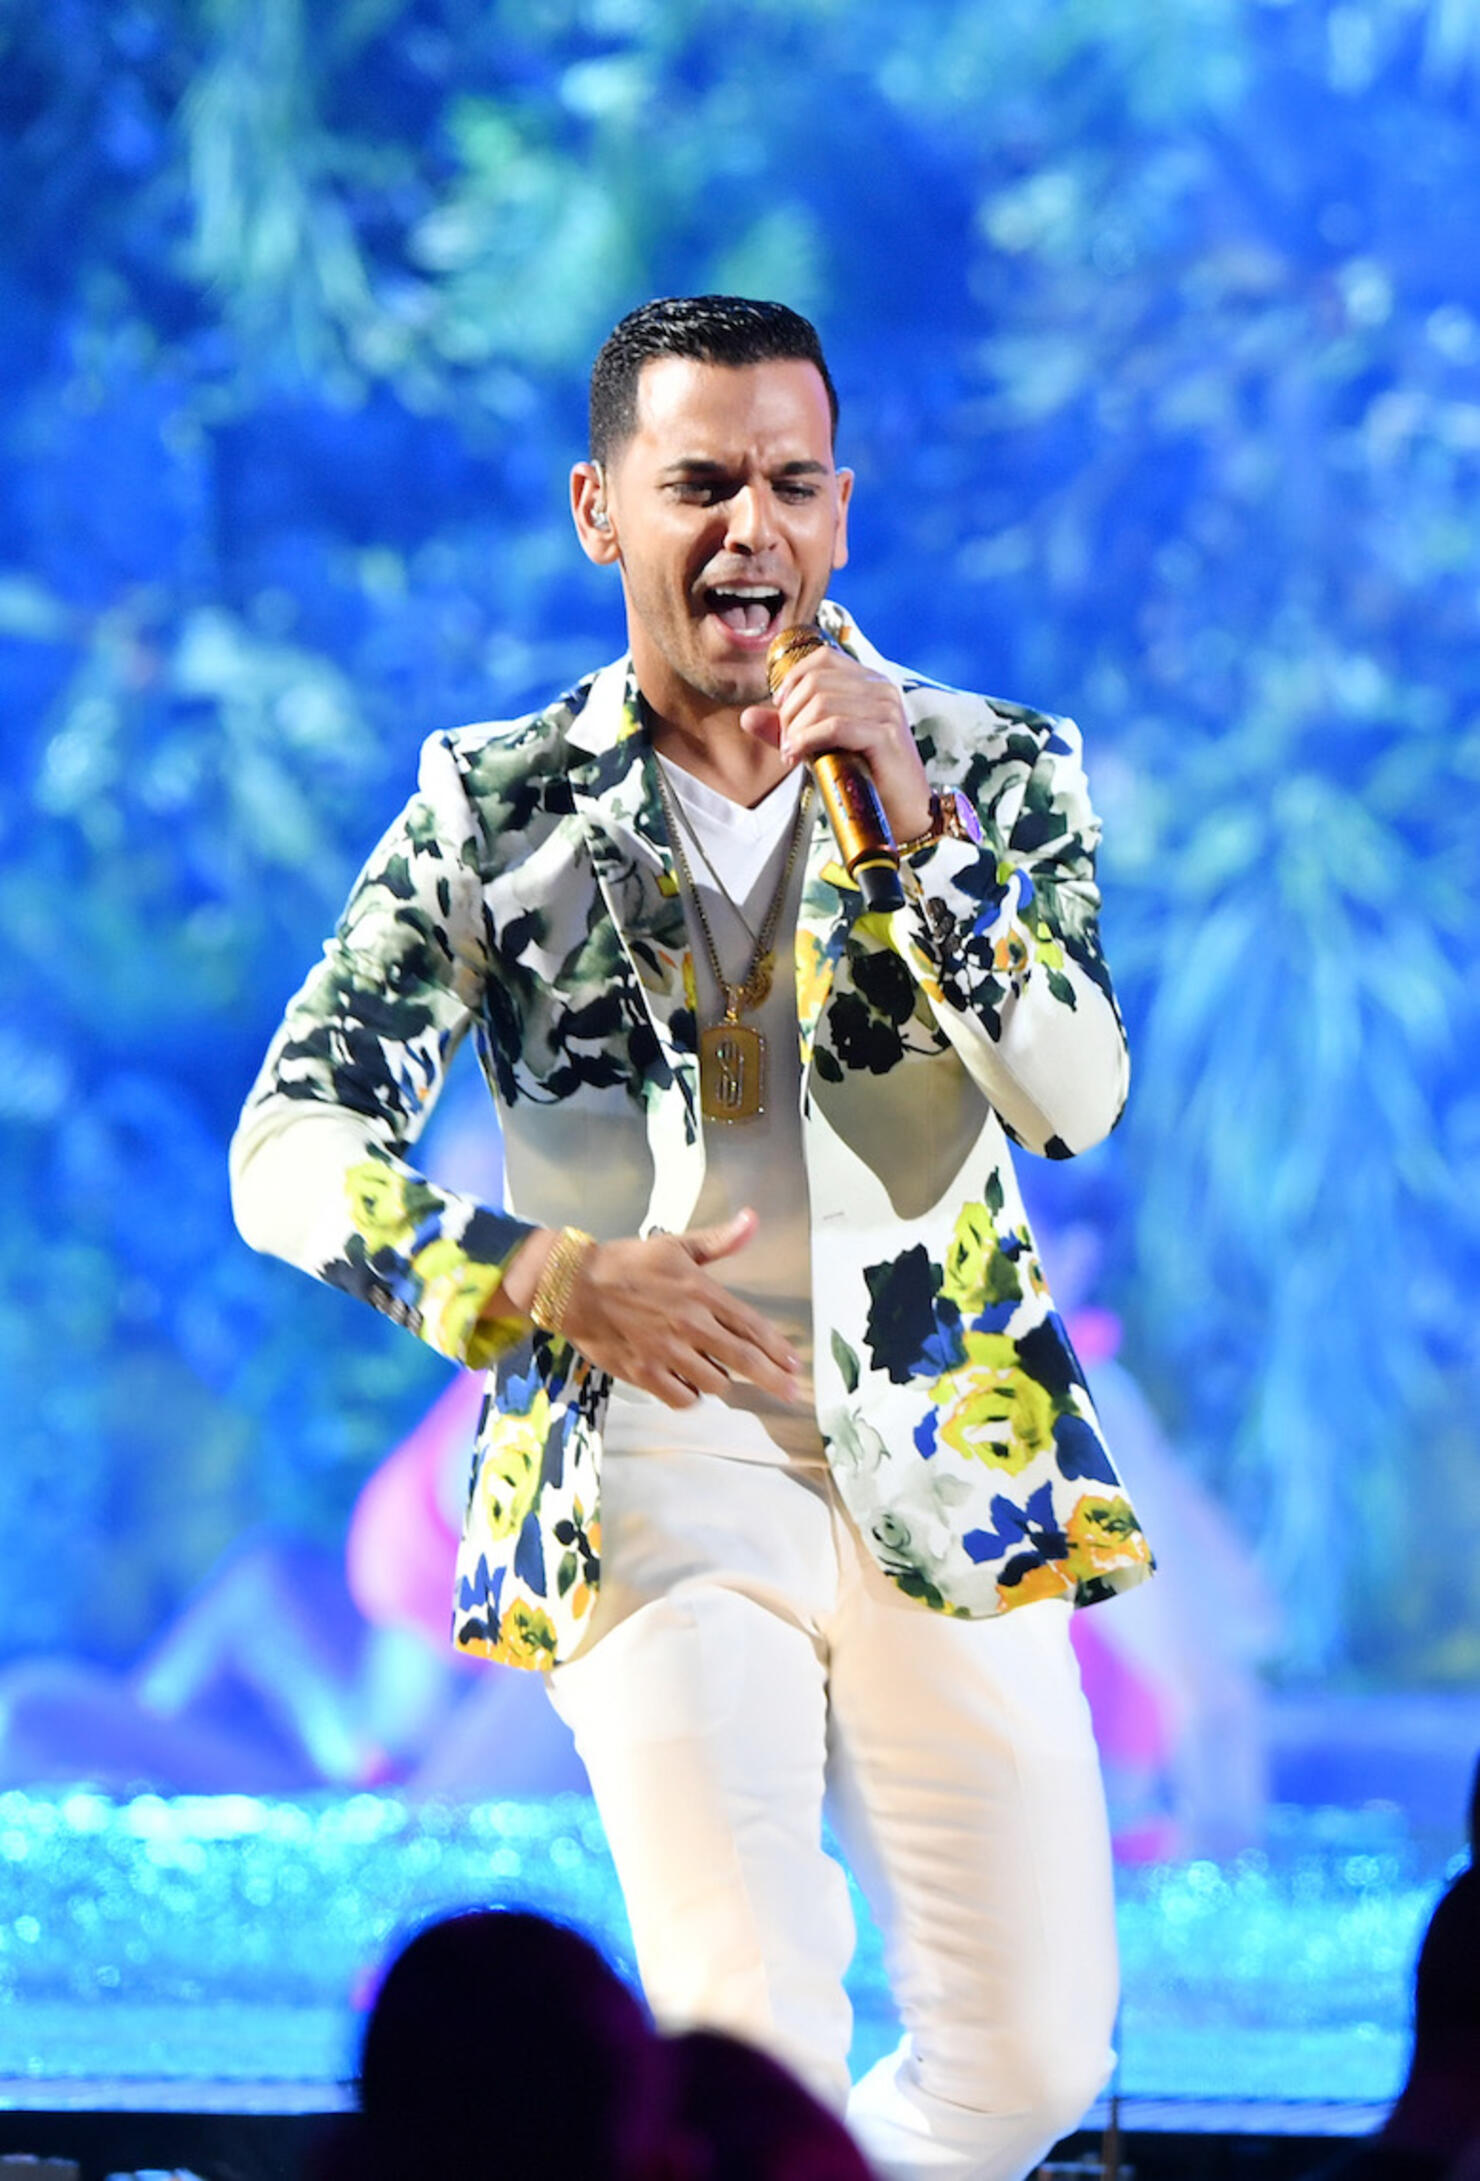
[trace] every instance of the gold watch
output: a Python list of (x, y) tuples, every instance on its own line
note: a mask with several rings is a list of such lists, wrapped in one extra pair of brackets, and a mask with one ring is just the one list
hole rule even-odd
[(930, 823), (922, 833), (908, 840), (896, 843), (897, 853), (904, 856), (934, 845), (944, 838), (957, 838), (979, 845), (981, 838), (981, 829), (974, 807), (961, 790), (932, 790), (930, 796)]

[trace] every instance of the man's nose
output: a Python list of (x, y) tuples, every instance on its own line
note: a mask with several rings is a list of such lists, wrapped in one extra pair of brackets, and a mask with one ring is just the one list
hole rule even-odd
[(730, 497), (727, 507), (726, 542), (732, 548), (755, 553), (774, 542), (773, 534), (774, 526), (770, 494), (763, 482), (743, 485)]

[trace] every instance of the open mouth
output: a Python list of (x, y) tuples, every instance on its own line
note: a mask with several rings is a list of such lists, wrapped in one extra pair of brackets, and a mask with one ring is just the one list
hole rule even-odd
[(723, 585), (708, 588), (704, 594), (706, 609), (717, 617), (732, 634), (751, 638), (770, 638), (785, 607), (785, 594), (775, 587), (762, 585)]

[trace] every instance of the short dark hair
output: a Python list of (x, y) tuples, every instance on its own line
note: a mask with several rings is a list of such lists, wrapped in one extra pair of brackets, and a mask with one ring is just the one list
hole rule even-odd
[(606, 463), (636, 430), (638, 386), (644, 364), (662, 356), (677, 356), (736, 368), (771, 361), (805, 360), (817, 368), (827, 392), (834, 436), (838, 419), (838, 399), (816, 329), (809, 320), (781, 303), (724, 295), (655, 299), (622, 318), (599, 351), (590, 377), (590, 458)]

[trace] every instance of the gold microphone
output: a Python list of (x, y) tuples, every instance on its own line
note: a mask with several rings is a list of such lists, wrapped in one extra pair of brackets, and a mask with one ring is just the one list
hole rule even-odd
[[(867, 911), (889, 911), (905, 906), (897, 852), (866, 760), (853, 753), (827, 750), (811, 760), (811, 768), (847, 871), (858, 885)], [(767, 686), (773, 701), (791, 669), (805, 656), (832, 643), (818, 626), (797, 624), (781, 630), (769, 643), (766, 659)]]

